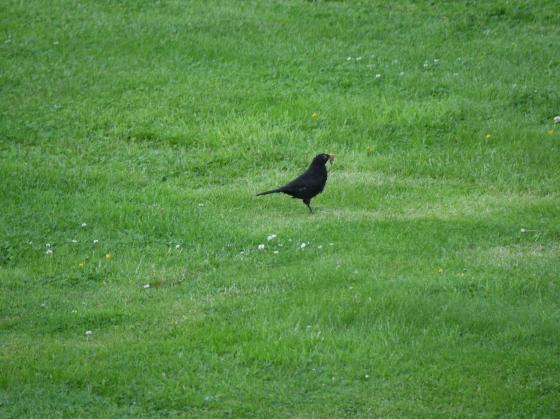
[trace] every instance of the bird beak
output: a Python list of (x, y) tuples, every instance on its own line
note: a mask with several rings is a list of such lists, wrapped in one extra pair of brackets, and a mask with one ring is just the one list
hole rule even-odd
[(331, 165), (334, 161), (336, 156), (335, 154), (329, 154), (329, 159), (328, 159), (331, 163)]

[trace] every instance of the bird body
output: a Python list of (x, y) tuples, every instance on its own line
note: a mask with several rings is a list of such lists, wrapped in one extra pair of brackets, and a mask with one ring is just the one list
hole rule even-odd
[(301, 175), (284, 186), (257, 194), (259, 196), (275, 193), (284, 193), (291, 196), (292, 198), (301, 199), (311, 212), (313, 212), (310, 206), (311, 199), (323, 191), (328, 176), (326, 166), (327, 161), (333, 162), (335, 158), (335, 154), (328, 154), (322, 153), (315, 157), (306, 171)]

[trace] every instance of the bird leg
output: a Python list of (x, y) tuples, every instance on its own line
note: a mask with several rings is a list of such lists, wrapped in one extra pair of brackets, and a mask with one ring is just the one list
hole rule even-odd
[(310, 205), (310, 199), (304, 199), (303, 201), (304, 203), (308, 208), (311, 214), (312, 212), (313, 214), (313, 211)]

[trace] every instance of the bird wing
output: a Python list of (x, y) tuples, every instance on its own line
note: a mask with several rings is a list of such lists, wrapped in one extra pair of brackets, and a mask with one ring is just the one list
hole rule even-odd
[(311, 173), (306, 172), (288, 183), (281, 188), (283, 192), (293, 192), (302, 193), (308, 190), (316, 188), (320, 185), (322, 180), (318, 177)]

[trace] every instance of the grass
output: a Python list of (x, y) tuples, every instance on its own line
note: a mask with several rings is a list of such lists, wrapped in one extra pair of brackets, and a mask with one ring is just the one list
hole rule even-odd
[[(55, 1), (51, 2), (6, 0), (0, 7), (0, 201), (0, 417), (166, 417), (522, 416), (551, 417), (560, 415), (560, 320), (559, 129), (551, 120), (560, 113), (558, 42), (560, 19), (555, 1), (494, 2), (356, 1)], [(313, 201), (316, 213), (310, 216), (301, 202), (278, 196), (255, 198), (254, 194), (293, 178), (319, 152), (337, 153), (325, 192)]]

